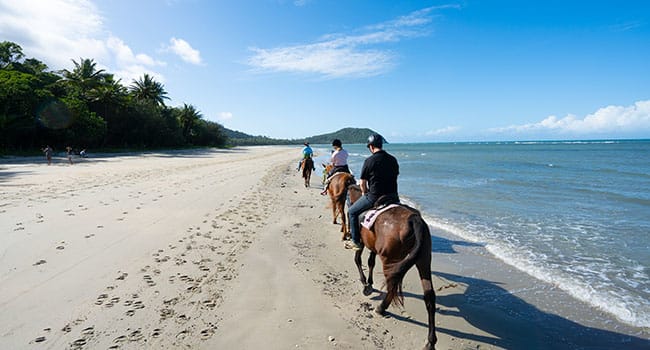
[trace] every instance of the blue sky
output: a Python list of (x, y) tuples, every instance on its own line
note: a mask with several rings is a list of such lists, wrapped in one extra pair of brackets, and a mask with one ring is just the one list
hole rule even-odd
[(185, 0), (0, 0), (0, 39), (19, 43), (27, 56), (41, 59), (52, 69), (72, 68), (72, 59), (92, 58), (103, 68), (121, 78), (126, 86), (146, 72), (164, 84), (173, 105), (192, 104), (208, 119), (245, 133), (281, 138), (299, 138), (334, 131), (344, 127), (367, 127), (377, 130), (392, 142), (617, 138), (650, 138), (650, 1), (405, 1), (243, 0), (239, 1)]

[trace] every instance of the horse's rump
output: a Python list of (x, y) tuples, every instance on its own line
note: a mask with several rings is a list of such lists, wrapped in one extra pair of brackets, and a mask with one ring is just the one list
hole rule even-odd
[(302, 162), (302, 176), (305, 178), (310, 175), (314, 166), (313, 159), (311, 158), (305, 158)]

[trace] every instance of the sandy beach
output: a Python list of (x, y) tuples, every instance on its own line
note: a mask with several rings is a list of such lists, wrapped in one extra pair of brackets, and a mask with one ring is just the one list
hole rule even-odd
[[(321, 196), (320, 171), (314, 175), (307, 189), (295, 168), (300, 149), (289, 147), (244, 147), (228, 150), (199, 150), (123, 155), (93, 155), (70, 166), (65, 158), (55, 158), (51, 167), (42, 158), (0, 160), (0, 349), (420, 349), (426, 339), (427, 321), (418, 274), (413, 268), (404, 282), (405, 308), (390, 307), (388, 317), (380, 317), (372, 311), (381, 298), (383, 279), (380, 263), (376, 270), (376, 292), (369, 297), (363, 296), (351, 250), (344, 250), (338, 227), (332, 224), (327, 198)], [(621, 330), (606, 330), (589, 325), (590, 314), (577, 316), (585, 322), (571, 321), (558, 310), (541, 309), (528, 302), (527, 295), (544, 294), (554, 298), (567, 298), (553, 286), (530, 286), (524, 275), (488, 257), (469, 260), (464, 253), (478, 248), (433, 229), (433, 281), (438, 297), (437, 305), (438, 349), (546, 349), (569, 348), (594, 349), (650, 349), (648, 333), (633, 335)], [(503, 270), (499, 282), (472, 278), (473, 269)]]

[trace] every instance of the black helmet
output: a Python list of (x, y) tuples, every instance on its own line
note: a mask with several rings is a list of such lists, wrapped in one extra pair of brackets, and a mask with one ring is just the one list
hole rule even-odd
[(367, 142), (367, 147), (369, 147), (371, 145), (376, 148), (382, 148), (383, 146), (384, 138), (379, 134), (373, 134), (369, 136)]
[(341, 147), (342, 147), (342, 144), (340, 140), (338, 139), (334, 139), (332, 142), (332, 146)]

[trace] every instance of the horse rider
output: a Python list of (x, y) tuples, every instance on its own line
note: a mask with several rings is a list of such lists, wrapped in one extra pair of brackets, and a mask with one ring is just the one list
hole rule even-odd
[(383, 150), (384, 138), (378, 134), (373, 134), (368, 137), (367, 146), (372, 155), (365, 160), (361, 170), (360, 179), (359, 184), (362, 192), (362, 196), (355, 203), (349, 207), (348, 216), (350, 227), (351, 241), (346, 242), (345, 249), (361, 250), (362, 246), (360, 239), (359, 215), (366, 210), (372, 208), (380, 197), (387, 195), (398, 199), (398, 191), (397, 178), (399, 174), (399, 166), (395, 157)]
[[(297, 170), (300, 170), (302, 163), (305, 159), (312, 158), (313, 154), (313, 150), (312, 149), (309, 145), (309, 142), (305, 141), (304, 144), (305, 147), (302, 150), (302, 159), (299, 161)], [(312, 169), (315, 170), (315, 167)]]
[[(347, 160), (348, 160), (348, 152), (342, 148), (342, 142), (338, 139), (334, 139), (332, 142), (332, 146), (334, 150), (332, 154), (331, 153), (330, 163), (333, 167), (329, 171), (327, 174), (327, 178), (329, 178), (333, 175), (338, 172), (343, 172), (350, 173)], [(324, 189), (321, 193), (321, 195), (326, 195), (328, 189), (329, 181), (327, 181)]]

